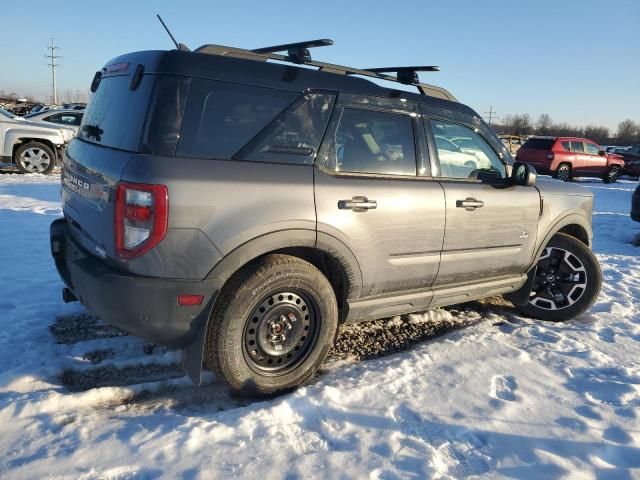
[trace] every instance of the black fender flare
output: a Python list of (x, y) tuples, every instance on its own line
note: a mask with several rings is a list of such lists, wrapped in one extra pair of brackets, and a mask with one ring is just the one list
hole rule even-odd
[(219, 292), (232, 275), (253, 260), (271, 252), (287, 248), (304, 247), (316, 249), (335, 258), (343, 266), (348, 283), (349, 295), (352, 298), (359, 296), (362, 288), (362, 274), (355, 256), (347, 246), (335, 237), (314, 230), (300, 229), (272, 232), (253, 239), (237, 247), (216, 264), (204, 279), (217, 287), (217, 291), (203, 311), (202, 319), (194, 325), (196, 330), (193, 341), (187, 347), (182, 350), (182, 368), (196, 385), (200, 385), (206, 333), (213, 308)]
[(527, 279), (523, 285), (518, 290), (504, 295), (505, 298), (515, 304), (522, 305), (527, 303), (534, 279), (535, 268), (544, 249), (551, 239), (565, 227), (576, 225), (582, 228), (585, 232), (587, 236), (589, 249), (592, 245), (591, 230), (591, 224), (585, 216), (575, 212), (569, 212), (568, 214), (556, 220), (546, 231), (537, 245), (535, 249), (532, 262), (529, 267), (527, 273)]

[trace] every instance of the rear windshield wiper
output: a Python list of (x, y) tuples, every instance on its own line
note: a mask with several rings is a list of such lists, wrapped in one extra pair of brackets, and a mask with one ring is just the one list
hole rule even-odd
[(84, 133), (87, 138), (95, 137), (96, 141), (101, 141), (101, 136), (104, 132), (99, 126), (95, 125), (84, 125), (82, 128)]

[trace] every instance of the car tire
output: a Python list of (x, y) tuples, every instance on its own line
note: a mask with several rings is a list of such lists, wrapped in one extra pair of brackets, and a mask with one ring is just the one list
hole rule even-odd
[(16, 149), (14, 156), (14, 162), (17, 168), (23, 173), (38, 173), (47, 175), (52, 173), (56, 162), (56, 158), (52, 149), (47, 145), (40, 142), (28, 142)]
[(613, 183), (615, 183), (619, 178), (621, 174), (621, 168), (618, 166), (614, 165), (609, 168), (609, 169), (607, 173), (603, 179), (603, 182), (608, 184)]
[(215, 304), (208, 325), (205, 343), (205, 361), (208, 367), (234, 391), (247, 396), (270, 396), (287, 391), (302, 384), (312, 376), (323, 362), (336, 337), (338, 321), (338, 309), (334, 292), (328, 280), (315, 266), (298, 258), (285, 255), (269, 255), (238, 272), (227, 282)]
[(557, 168), (554, 176), (558, 179), (563, 181), (566, 182), (570, 181), (572, 177), (571, 174), (571, 167), (570, 165), (566, 163), (561, 163)]
[(582, 242), (571, 236), (561, 233), (554, 236), (546, 247), (535, 268), (535, 276), (528, 303), (517, 308), (527, 316), (539, 319), (558, 322), (572, 319), (588, 310), (598, 297), (602, 283), (602, 273), (598, 262), (592, 251)]

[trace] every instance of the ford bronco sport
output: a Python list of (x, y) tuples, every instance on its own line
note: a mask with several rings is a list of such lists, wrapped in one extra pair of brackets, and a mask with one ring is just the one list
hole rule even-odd
[[(331, 347), (339, 324), (392, 316), (503, 294), (528, 316), (554, 321), (569, 320), (590, 308), (602, 285), (599, 265), (591, 250), (592, 194), (580, 186), (537, 180), (534, 168), (514, 162), (500, 140), (477, 113), (442, 88), (419, 83), (417, 71), (436, 71), (435, 67), (359, 69), (312, 61), (308, 48), (332, 43), (325, 40), (250, 50), (206, 44), (192, 52), (181, 45), (176, 50), (135, 52), (113, 59), (93, 77), (91, 98), (78, 135), (65, 151), (62, 176), (64, 217), (51, 224), (51, 251), (64, 284), (63, 300), (81, 302), (106, 321), (149, 340), (182, 349), (183, 368), (199, 384), (203, 362), (236, 391), (257, 395), (278, 393), (304, 383), (317, 370)], [(379, 86), (368, 78), (416, 86), (418, 93)]]

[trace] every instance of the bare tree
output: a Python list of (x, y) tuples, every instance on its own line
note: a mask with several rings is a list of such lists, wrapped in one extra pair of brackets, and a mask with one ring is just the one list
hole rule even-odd
[(630, 119), (626, 119), (619, 123), (618, 127), (617, 136), (617, 142), (623, 144), (628, 143), (632, 143), (639, 140), (639, 133), (640, 127), (637, 123)]
[(549, 114), (545, 113), (541, 113), (538, 119), (535, 126), (535, 131), (537, 135), (548, 135), (551, 133), (551, 129), (553, 125), (553, 122)]
[(594, 141), (597, 143), (602, 144), (607, 143), (609, 138), (610, 133), (608, 128), (599, 126), (589, 125), (584, 128), (584, 135), (585, 137)]

